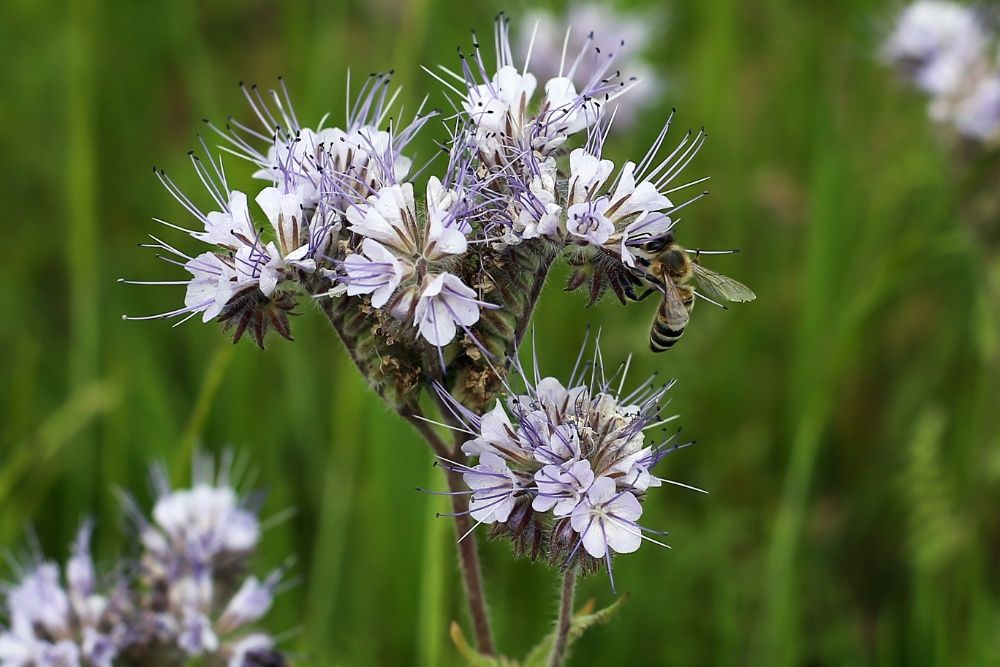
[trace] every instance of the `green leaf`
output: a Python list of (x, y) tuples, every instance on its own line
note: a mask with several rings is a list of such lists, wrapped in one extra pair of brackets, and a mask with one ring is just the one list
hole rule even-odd
[[(567, 649), (591, 627), (609, 621), (628, 597), (627, 593), (604, 609), (594, 612), (595, 602), (592, 598), (577, 611), (573, 618), (568, 636)], [(546, 667), (551, 652), (556, 638), (556, 630), (552, 630), (538, 645), (533, 648), (524, 661), (522, 667)]]
[(450, 633), (452, 640), (459, 652), (466, 661), (469, 667), (519, 667), (517, 661), (501, 656), (487, 656), (480, 653), (473, 648), (465, 638), (460, 626), (457, 622), (453, 621), (450, 628)]

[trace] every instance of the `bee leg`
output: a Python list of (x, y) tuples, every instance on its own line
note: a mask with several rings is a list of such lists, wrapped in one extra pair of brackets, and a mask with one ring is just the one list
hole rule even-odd
[(633, 300), (637, 301), (643, 301), (656, 291), (654, 287), (649, 287), (640, 295)]

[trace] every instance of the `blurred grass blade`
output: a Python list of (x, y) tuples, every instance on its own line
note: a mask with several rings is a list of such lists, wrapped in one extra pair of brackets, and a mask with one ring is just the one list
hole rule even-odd
[(325, 460), (326, 466), (318, 509), (318, 518), (312, 557), (313, 565), (307, 579), (309, 585), (304, 607), (308, 610), (304, 649), (316, 655), (318, 665), (326, 658), (331, 646), (329, 632), (338, 623), (337, 610), (350, 607), (338, 600), (344, 555), (349, 548), (349, 530), (362, 449), (365, 445), (364, 419), (359, 418), (363, 411), (363, 402), (369, 398), (345, 354), (338, 357), (338, 364), (331, 376), (336, 379), (330, 410), (330, 431), (334, 438), (321, 460)]
[[(420, 610), (417, 630), (418, 664), (424, 667), (435, 667), (441, 664), (442, 649), (446, 620), (446, 598), (448, 578), (451, 574), (451, 547), (448, 543), (448, 536), (452, 534), (448, 520), (437, 516), (449, 511), (448, 497), (437, 495), (428, 495), (427, 500), (420, 584)], [(428, 488), (435, 488), (442, 483), (438, 467), (428, 467)]]
[[(98, 378), (100, 322), (103, 312), (100, 306), (100, 267), (96, 210), (99, 185), (96, 164), (94, 121), (94, 68), (98, 7), (95, 0), (72, 0), (66, 13), (66, 81), (65, 214), (68, 227), (65, 237), (65, 251), (70, 313), (69, 386), (73, 388), (84, 386)], [(99, 454), (96, 435), (80, 433), (78, 450), (69, 454), (72, 466), (78, 473), (67, 478), (65, 490), (68, 496), (91, 506), (96, 498)], [(64, 531), (77, 521), (65, 516)]]
[(174, 479), (184, 479), (191, 467), (195, 446), (200, 439), (205, 424), (235, 352), (235, 346), (226, 340), (218, 346), (205, 374), (193, 409), (181, 439), (172, 470)]
[(65, 449), (95, 418), (107, 412), (117, 404), (119, 397), (118, 388), (105, 380), (81, 387), (59, 408), (44, 421), (35, 434), (13, 447), (0, 469), (0, 506), (6, 505), (12, 497), (14, 487), (28, 475), (31, 470), (43, 468)]

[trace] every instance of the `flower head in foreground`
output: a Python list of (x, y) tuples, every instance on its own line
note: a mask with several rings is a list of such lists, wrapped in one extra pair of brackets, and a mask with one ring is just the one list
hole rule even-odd
[[(207, 211), (188, 196), (160, 169), (153, 170), (165, 187), (197, 223), (193, 229), (158, 219), (161, 224), (211, 246), (208, 250), (192, 256), (155, 235), (147, 246), (157, 250), (161, 259), (185, 269), (191, 277), (182, 281), (120, 281), (138, 284), (184, 284), (187, 288), (184, 307), (155, 315), (125, 319), (190, 318), (200, 315), (204, 323), (216, 318), (233, 331), (235, 341), (249, 330), (260, 347), (270, 327), (291, 340), (288, 316), (295, 304), (295, 295), (307, 284), (315, 283), (318, 266), (329, 265), (347, 208), (378, 192), (385, 185), (394, 184), (409, 171), (410, 161), (400, 153), (430, 115), (417, 114), (412, 123), (399, 132), (378, 129), (392, 103), (388, 75), (373, 75), (364, 85), (348, 115), (346, 128), (301, 128), (282, 83), (281, 91), (271, 91), (269, 104), (256, 88), (241, 87), (260, 125), (259, 129), (231, 120), (224, 129), (211, 125), (227, 142), (226, 150), (257, 165), (256, 177), (272, 182), (254, 197), (255, 208), (249, 204), (247, 194), (229, 186), (221, 158), (213, 158), (202, 139), (207, 162), (191, 151), (191, 163), (211, 202)], [(262, 213), (267, 225), (258, 224)]]
[(961, 136), (978, 141), (993, 141), (1000, 138), (1000, 71), (996, 35), (988, 26), (984, 18), (974, 7), (944, 0), (917, 0), (903, 9), (882, 48), (883, 57), (903, 72), (915, 86), (930, 97), (930, 114), (934, 120), (951, 124)]
[[(618, 36), (608, 42), (591, 33), (576, 46), (539, 30), (533, 35), (532, 54), (559, 49), (564, 55), (557, 70), (532, 72), (532, 55), (515, 56), (508, 17), (498, 16), (490, 49), (483, 48), (474, 32), (470, 50), (460, 49), (457, 66), (425, 70), (440, 84), (452, 113), (425, 112), (422, 104), (408, 124), (400, 123), (388, 75), (373, 75), (363, 84), (341, 127), (302, 126), (283, 85), (265, 96), (256, 87), (242, 88), (256, 122), (215, 126), (226, 151), (250, 162), (267, 185), (254, 196), (229, 187), (220, 158), (191, 159), (197, 175), (208, 191), (209, 206), (200, 207), (159, 170), (158, 177), (196, 222), (190, 227), (159, 221), (211, 247), (192, 255), (157, 235), (151, 244), (166, 261), (184, 270), (186, 289), (184, 307), (154, 316), (215, 320), (232, 329), (236, 340), (248, 330), (261, 346), (269, 328), (290, 339), (289, 315), (303, 296), (320, 305), (362, 373), (389, 404), (411, 407), (434, 381), (478, 411), (491, 405), (503, 386), (506, 364), (523, 337), (551, 267), (560, 257), (575, 267), (567, 289), (587, 288), (591, 304), (610, 288), (623, 304), (663, 288), (662, 277), (651, 275), (637, 256), (649, 245), (673, 243), (680, 211), (706, 193), (686, 194), (708, 178), (687, 179), (682, 174), (705, 142), (705, 132), (689, 133), (668, 146), (669, 116), (645, 156), (617, 164), (604, 155), (604, 145), (636, 82)], [(416, 169), (406, 152), (412, 138), (433, 119), (441, 120), (443, 156)]]
[(162, 471), (155, 474), (158, 497), (148, 520), (132, 508), (143, 550), (140, 566), (144, 595), (137, 630), (143, 645), (166, 647), (180, 656), (216, 660), (230, 667), (249, 667), (284, 664), (270, 635), (253, 629), (253, 625), (267, 614), (281, 580), (281, 571), (276, 571), (262, 580), (246, 573), (248, 560), (255, 553), (262, 535), (256, 509), (232, 487), (225, 462), (215, 471), (210, 461), (202, 460), (197, 464), (194, 485), (189, 489), (171, 490)]
[(129, 640), (125, 616), (130, 613), (131, 603), (127, 590), (121, 584), (104, 591), (98, 578), (90, 552), (91, 525), (87, 523), (82, 527), (72, 548), (71, 556), (62, 572), (57, 564), (39, 559), (23, 569), (17, 582), (4, 587), (3, 591), (9, 627), (0, 633), (0, 665), (7, 667), (111, 667)]
[(667, 546), (650, 534), (660, 534), (639, 524), (647, 491), (666, 483), (695, 489), (657, 476), (653, 470), (668, 453), (690, 444), (678, 442), (676, 433), (661, 438), (661, 427), (674, 419), (660, 413), (672, 383), (657, 385), (652, 377), (626, 393), (627, 363), (611, 376), (605, 376), (600, 350), (596, 347), (591, 361), (582, 365), (582, 349), (573, 372), (565, 383), (553, 377), (541, 377), (536, 366), (531, 374), (517, 366), (525, 393), (511, 391), (506, 401), (498, 401), (493, 409), (479, 416), (452, 402), (452, 408), (461, 418), (463, 431), (471, 436), (461, 449), (477, 463), (467, 465), (446, 460), (443, 465), (462, 473), (470, 491), (470, 515), (480, 524), (492, 524), (494, 536), (508, 536), (518, 552), (535, 558), (542, 554), (564, 566), (580, 562), (588, 570), (605, 563), (610, 576), (612, 555), (633, 552), (645, 541)]

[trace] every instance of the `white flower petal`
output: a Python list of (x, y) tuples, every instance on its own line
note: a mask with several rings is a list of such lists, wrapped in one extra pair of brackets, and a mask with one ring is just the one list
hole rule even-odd
[(594, 198), (615, 167), (611, 160), (603, 160), (589, 153), (584, 148), (577, 148), (570, 155), (570, 186), (569, 201), (574, 204)]
[(635, 551), (640, 547), (642, 540), (637, 527), (625, 525), (613, 518), (609, 518), (604, 520), (602, 525), (605, 533), (605, 538), (609, 547), (617, 553), (631, 553)]

